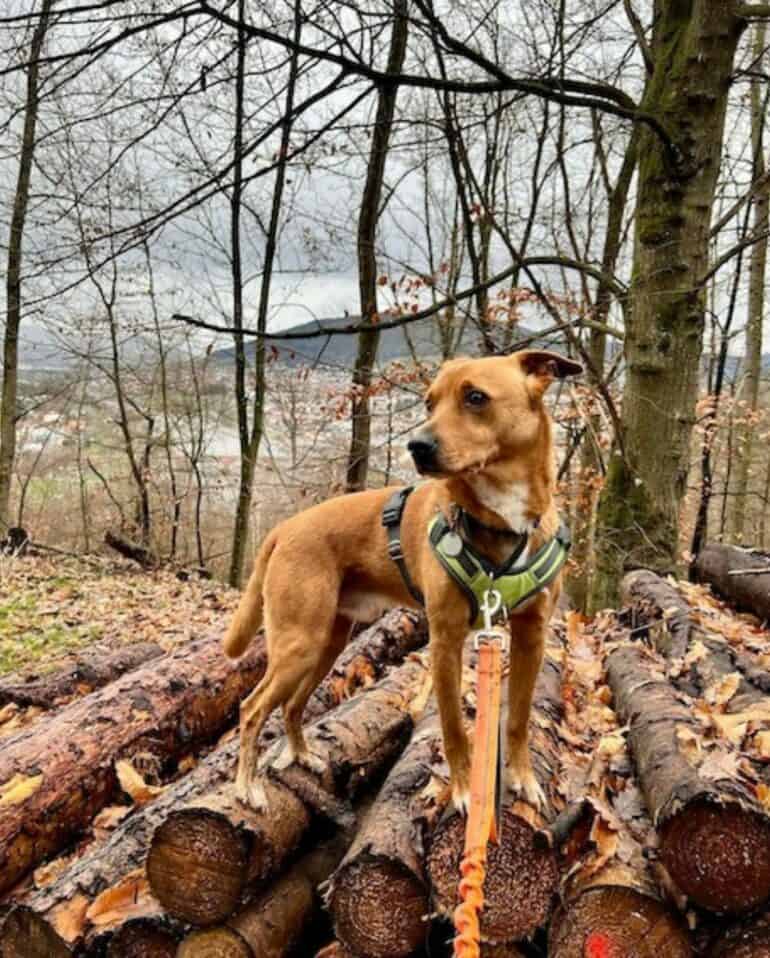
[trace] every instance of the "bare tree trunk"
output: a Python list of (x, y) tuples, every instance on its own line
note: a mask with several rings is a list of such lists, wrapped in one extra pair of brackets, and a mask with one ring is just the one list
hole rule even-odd
[[(601, 418), (597, 412), (592, 417), (581, 445), (580, 471), (583, 500), (583, 508), (578, 509), (578, 520), (574, 526), (573, 559), (579, 571), (569, 579), (569, 594), (576, 608), (583, 611), (587, 606), (591, 576), (591, 564), (594, 548), (593, 540), (596, 499), (592, 484), (584, 481), (594, 473), (603, 471), (604, 465), (597, 439), (602, 429)], [(622, 240), (623, 220), (630, 188), (637, 162), (637, 137), (632, 135), (616, 182), (609, 197), (608, 221), (602, 263), (602, 274), (607, 277), (612, 276), (615, 270)], [(603, 378), (608, 334), (597, 326), (592, 326), (590, 333), (589, 351), (591, 358), (591, 372)], [(606, 281), (601, 281), (597, 289), (593, 313), (594, 320), (602, 327), (607, 324), (613, 294)]]
[(11, 526), (10, 498), (15, 456), (17, 409), (19, 333), (21, 322), (21, 297), (24, 229), (30, 194), (30, 182), (35, 149), (39, 99), (39, 61), (49, 22), (49, 17), (54, 0), (43, 0), (31, 40), (27, 77), (24, 125), (8, 247), (6, 285), (6, 318), (4, 344), (2, 393), (0, 397), (0, 536)]
[[(753, 246), (750, 268), (749, 311), (746, 333), (744, 368), (744, 423), (740, 429), (735, 468), (737, 473), (734, 490), (734, 504), (732, 533), (734, 540), (741, 541), (744, 537), (752, 461), (754, 456), (754, 426), (752, 420), (758, 408), (762, 358), (763, 321), (768, 251), (768, 230), (770, 226), (770, 181), (766, 181), (766, 166), (764, 154), (764, 136), (765, 114), (767, 103), (763, 93), (761, 81), (756, 76), (751, 83), (751, 129), (753, 164), (753, 181), (763, 184), (754, 199), (754, 235), (765, 237)], [(767, 34), (767, 22), (759, 21), (756, 26), (753, 56), (755, 70), (760, 71), (765, 57), (765, 46)]]
[[(254, 372), (255, 377), (251, 429), (248, 420), (246, 378), (246, 360), (242, 333), (236, 333), (236, 397), (241, 455), (241, 474), (228, 579), (230, 585), (236, 587), (240, 585), (248, 533), (256, 461), (263, 430), (265, 391), (265, 339), (261, 334), (255, 341)], [(298, 68), (298, 53), (295, 46), (291, 59), (282, 127), (279, 160), (273, 192), (270, 222), (267, 234), (256, 329), (262, 334), (266, 331), (272, 273), (275, 259), (293, 118), (294, 97)], [(243, 117), (246, 41), (244, 26), (245, 0), (238, 0), (239, 44), (236, 100), (235, 173), (232, 202), (233, 304), (234, 327), (240, 331), (243, 327), (242, 274), (240, 237), (240, 217), (243, 190), (242, 175)], [(295, 44), (299, 43), (301, 28), (300, 8), (298, 3), (295, 8)]]
[(658, 0), (653, 37), (654, 66), (643, 100), (643, 108), (661, 121), (679, 149), (678, 161), (646, 130), (640, 131), (640, 155), (633, 279), (625, 343), (627, 373), (622, 416), (622, 429), (600, 500), (597, 531), (597, 572), (592, 589), (593, 608), (614, 604), (624, 571), (641, 566), (667, 573), (677, 564), (680, 506), (685, 493), (699, 379), (710, 246), (711, 217), (724, 137), (724, 121), (736, 48), (744, 22), (737, 17), (733, 3)]
[[(359, 334), (357, 354), (352, 379), (351, 424), (352, 428), (347, 470), (347, 490), (352, 491), (365, 489), (369, 465), (371, 426), (369, 391), (379, 340), (379, 332), (376, 326), (377, 302), (377, 270), (375, 246), (377, 224), (380, 216), (385, 167), (392, 129), (398, 87), (394, 85), (380, 90), (375, 123), (358, 227), (359, 290), (362, 322), (372, 327)], [(404, 62), (408, 32), (408, 0), (394, 0), (394, 19), (387, 68), (389, 74), (399, 74)]]

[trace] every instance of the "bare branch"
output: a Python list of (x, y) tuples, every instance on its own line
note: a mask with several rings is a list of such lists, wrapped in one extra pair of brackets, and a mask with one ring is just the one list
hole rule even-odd
[(770, 19), (770, 4), (756, 4), (752, 5), (747, 5), (739, 6), (736, 11), (736, 16), (743, 19)]
[(652, 74), (655, 65), (651, 49), (645, 35), (644, 28), (632, 5), (632, 0), (623, 0), (625, 12), (634, 32), (648, 73)]

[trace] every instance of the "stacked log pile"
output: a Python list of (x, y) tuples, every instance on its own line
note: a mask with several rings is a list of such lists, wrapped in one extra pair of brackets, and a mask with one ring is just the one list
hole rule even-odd
[[(236, 706), (265, 669), (264, 643), (259, 638), (241, 662), (228, 663), (215, 636), (164, 655), (154, 648), (104, 669), (82, 662), (49, 675), (50, 698), (34, 679), (0, 683), (7, 704), (38, 709), (35, 719), (0, 740), (0, 958), (172, 958), (279, 958), (293, 954), (334, 958), (388, 958), (448, 954), (465, 822), (453, 810), (421, 619), (397, 609), (353, 640), (310, 701), (305, 716), (306, 736), (324, 771), (264, 766), (269, 813), (257, 813), (238, 802), (232, 785), (237, 757)], [(734, 594), (733, 600), (759, 617), (735, 613), (704, 586), (670, 581), (640, 570), (624, 581), (624, 608), (586, 620), (574, 612), (555, 622), (538, 682), (530, 724), (534, 771), (547, 800), (541, 809), (506, 795), (499, 844), (490, 848), (482, 924), (484, 957), (757, 958), (770, 954), (770, 633), (761, 628), (762, 606)], [(474, 715), (474, 658), (469, 644), (463, 675), (463, 703), (469, 731)], [(262, 748), (269, 760), (284, 748), (281, 720), (275, 715), (263, 732)], [(43, 699), (22, 698), (25, 684)]]

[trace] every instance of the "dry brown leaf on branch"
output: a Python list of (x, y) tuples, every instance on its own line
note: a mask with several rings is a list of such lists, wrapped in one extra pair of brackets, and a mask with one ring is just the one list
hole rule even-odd
[(115, 764), (115, 769), (121, 789), (137, 804), (144, 804), (156, 797), (164, 791), (164, 787), (148, 785), (140, 774), (128, 760), (117, 760)]

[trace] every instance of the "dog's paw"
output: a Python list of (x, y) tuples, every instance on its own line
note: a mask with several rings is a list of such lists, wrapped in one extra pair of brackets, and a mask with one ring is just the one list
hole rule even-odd
[(458, 813), (467, 817), (470, 807), (470, 788), (464, 784), (452, 786), (452, 803), (454, 808)]
[(295, 764), (308, 770), (318, 775), (322, 775), (326, 771), (327, 763), (319, 756), (309, 750), (305, 750), (299, 753), (295, 753), (294, 749), (287, 743), (278, 755), (270, 763), (271, 767), (278, 771), (284, 770)]
[(235, 791), (239, 801), (253, 809), (255, 812), (264, 813), (269, 810), (269, 805), (263, 782), (260, 778), (254, 777), (250, 778), (240, 777), (236, 780)]
[(506, 783), (508, 788), (513, 794), (522, 799), (540, 812), (544, 809), (547, 803), (546, 796), (534, 775), (531, 767), (522, 770), (509, 766), (506, 770)]

